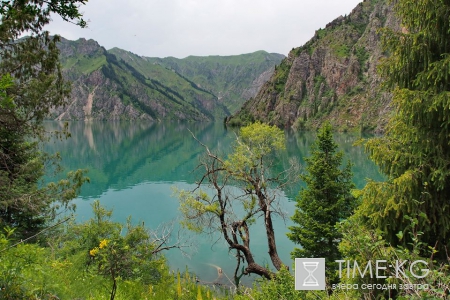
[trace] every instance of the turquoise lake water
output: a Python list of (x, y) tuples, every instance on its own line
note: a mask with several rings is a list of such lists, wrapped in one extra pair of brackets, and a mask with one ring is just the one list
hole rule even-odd
[[(201, 141), (215, 151), (221, 153), (229, 151), (231, 143), (235, 136), (235, 131), (224, 128), (223, 124), (205, 123), (198, 124), (190, 123), (186, 124), (168, 123), (149, 124), (142, 122), (70, 122), (69, 127), (72, 137), (66, 140), (49, 141), (43, 148), (50, 153), (59, 152), (62, 158), (62, 165), (66, 171), (77, 169), (89, 169), (90, 184), (83, 186), (80, 196), (75, 200), (77, 220), (81, 222), (88, 220), (92, 215), (90, 204), (97, 198), (106, 207), (114, 210), (112, 220), (124, 222), (129, 215), (136, 222), (142, 222), (151, 229), (155, 229), (162, 224), (175, 221), (175, 235), (178, 231), (179, 205), (177, 198), (173, 196), (173, 188), (193, 189), (199, 174), (193, 171), (203, 153), (203, 148), (193, 138), (189, 130)], [(172, 269), (185, 270), (186, 266), (203, 281), (216, 281), (218, 272), (214, 266), (218, 266), (231, 278), (233, 274), (236, 260), (219, 236), (204, 236), (183, 232), (182, 236), (194, 244), (196, 249), (187, 249), (188, 258), (175, 249), (165, 252)], [(358, 188), (363, 187), (367, 178), (378, 180), (382, 179), (376, 167), (360, 147), (351, 146), (360, 137), (347, 134), (335, 134), (336, 141), (345, 154), (345, 159), (353, 162), (354, 181)], [(303, 164), (303, 157), (309, 155), (309, 148), (315, 137), (314, 133), (286, 131), (286, 150), (279, 154), (276, 169), (282, 170), (288, 166), (290, 158), (296, 158)], [(292, 265), (290, 253), (295, 246), (286, 236), (287, 229), (292, 223), (288, 217), (284, 220), (279, 218), (274, 221), (277, 245), (280, 257), (287, 265)], [(258, 263), (270, 265), (264, 229), (258, 227), (258, 221), (251, 232), (252, 248)], [(301, 186), (300, 182), (288, 189), (280, 192), (280, 203), (287, 216), (291, 216), (295, 209), (295, 198)], [(61, 128), (64, 124), (56, 122), (46, 122), (47, 130), (56, 130)], [(227, 279), (224, 277), (219, 280), (226, 284)]]

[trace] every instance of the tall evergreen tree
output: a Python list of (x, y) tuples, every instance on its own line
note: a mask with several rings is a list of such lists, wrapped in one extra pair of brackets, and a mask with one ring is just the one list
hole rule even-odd
[[(56, 44), (59, 37), (52, 37), (42, 28), (51, 21), (51, 14), (59, 15), (66, 21), (76, 22), (81, 26), (86, 26), (78, 10), (78, 6), (85, 3), (85, 0), (19, 0), (5, 0), (0, 2), (0, 24), (0, 227), (8, 226), (15, 229), (20, 238), (32, 235), (52, 216), (55, 209), (54, 200), (67, 204), (68, 200), (74, 197), (78, 188), (83, 180), (80, 172), (72, 173), (73, 184), (68, 180), (42, 188), (38, 184), (43, 174), (46, 157), (40, 152), (38, 143), (45, 135), (42, 122), (52, 106), (58, 106), (64, 103), (69, 91), (68, 84), (64, 81), (61, 71)], [(28, 37), (21, 37), (26, 33)]]
[[(365, 217), (369, 226), (381, 229), (388, 241), (395, 245), (401, 243), (408, 246), (410, 234), (404, 234), (410, 223), (407, 217), (418, 218), (419, 222), (415, 228), (416, 232), (423, 232), (422, 241), (438, 248), (442, 257), (445, 257), (445, 248), (450, 249), (450, 92), (450, 2), (442, 0), (399, 0), (394, 2), (396, 11), (402, 21), (402, 31), (385, 30), (383, 35), (385, 48), (391, 56), (384, 62), (381, 70), (393, 92), (393, 105), (395, 113), (387, 126), (385, 136), (368, 140), (367, 147), (373, 160), (377, 163), (388, 178), (386, 182), (369, 182), (364, 190), (361, 212)], [(399, 240), (402, 235), (396, 235), (403, 231), (403, 239)]]
[(291, 254), (293, 258), (309, 257), (326, 258), (328, 270), (327, 269), (328, 278), (335, 282), (335, 265), (334, 261), (340, 258), (338, 245), (341, 235), (335, 226), (339, 222), (351, 215), (356, 205), (356, 202), (350, 191), (355, 188), (352, 179), (351, 165), (349, 161), (344, 168), (340, 169), (343, 158), (343, 153), (337, 150), (337, 144), (333, 141), (332, 127), (328, 122), (319, 129), (316, 141), (312, 146), (312, 155), (305, 159), (307, 165), (305, 174), (301, 175), (301, 179), (306, 183), (306, 187), (301, 190), (297, 199), (297, 208), (292, 219), (296, 225), (289, 228), (288, 238), (303, 248), (296, 248)]

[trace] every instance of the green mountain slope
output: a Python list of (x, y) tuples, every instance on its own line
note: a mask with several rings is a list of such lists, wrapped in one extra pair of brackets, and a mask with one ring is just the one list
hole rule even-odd
[[(61, 59), (65, 76), (73, 82), (69, 106), (54, 109), (52, 113), (53, 118), (65, 120), (82, 119), (144, 119), (156, 121), (165, 119), (203, 121), (208, 120), (221, 119), (229, 113), (227, 109), (217, 101), (217, 96), (191, 85), (184, 79), (173, 72), (163, 68), (156, 66), (159, 70), (152, 74), (142, 73), (131, 65), (105, 50), (94, 41), (81, 39), (77, 41), (70, 41), (63, 39), (59, 46), (61, 51)], [(171, 78), (168, 85), (161, 81)]]
[(303, 46), (293, 49), (277, 68), (270, 80), (262, 87), (256, 97), (247, 101), (236, 115), (229, 120), (229, 124), (240, 124), (254, 120), (259, 120), (284, 127), (316, 128), (325, 120), (329, 120), (342, 130), (370, 130), (381, 131), (389, 116), (391, 95), (381, 89), (381, 80), (376, 71), (377, 66), (384, 55), (381, 46), (379, 29), (383, 27), (399, 28), (399, 22), (392, 12), (392, 7), (383, 0), (364, 0), (348, 16), (336, 18), (323, 29), (317, 30), (315, 36)]
[[(235, 107), (235, 111), (244, 102), (246, 93), (252, 92), (256, 95), (256, 89), (262, 85), (261, 74), (268, 68), (272, 70), (275, 63), (272, 58), (277, 56), (281, 59), (282, 55), (270, 55), (262, 51), (252, 54), (230, 57), (204, 58), (209, 64), (203, 65), (202, 70), (207, 73), (212, 71), (204, 69), (216, 63), (220, 68), (235, 71), (223, 72), (224, 76), (214, 76), (215, 81), (226, 82), (220, 86), (233, 86), (234, 104), (226, 100), (221, 95), (221, 90), (211, 88), (216, 83), (203, 86), (203, 81), (194, 76), (190, 78), (173, 68), (163, 64), (127, 51), (116, 48), (107, 51), (96, 42), (92, 40), (81, 39), (74, 41), (63, 39), (60, 44), (61, 58), (65, 76), (73, 82), (69, 106), (55, 108), (52, 112), (51, 118), (63, 120), (112, 119), (144, 119), (156, 121), (167, 119), (201, 121), (222, 120), (231, 113), (227, 107)], [(242, 74), (247, 77), (247, 81), (233, 81), (232, 74)], [(199, 74), (199, 68), (193, 67), (187, 73)]]
[(148, 62), (161, 65), (172, 70), (193, 82), (198, 86), (213, 93), (218, 96), (219, 100), (232, 112), (237, 111), (246, 100), (256, 95), (257, 92), (264, 82), (268, 80), (273, 72), (275, 65), (279, 64), (285, 56), (280, 54), (258, 51), (253, 53), (231, 56), (210, 56), (204, 57), (192, 56), (182, 59), (178, 59), (173, 57), (161, 58), (144, 57)]

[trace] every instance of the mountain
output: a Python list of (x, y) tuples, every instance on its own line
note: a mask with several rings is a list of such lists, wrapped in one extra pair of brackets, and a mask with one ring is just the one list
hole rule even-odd
[[(221, 91), (210, 88), (213, 84), (208, 85), (191, 77), (183, 75), (174, 69), (163, 64), (121, 49), (115, 48), (108, 51), (93, 40), (80, 39), (76, 41), (70, 41), (62, 38), (59, 47), (64, 76), (72, 82), (72, 89), (68, 106), (53, 108), (50, 118), (62, 120), (115, 119), (142, 119), (154, 121), (165, 120), (181, 120), (202, 121), (221, 120), (230, 113), (228, 107), (234, 107), (219, 95)], [(247, 92), (255, 88), (251, 86), (253, 81), (257, 81), (260, 75), (259, 68), (264, 69), (261, 73), (274, 66), (275, 62), (266, 68), (263, 52), (257, 52), (253, 54), (231, 57), (238, 61), (247, 60), (251, 61), (241, 71), (247, 74), (253, 74), (255, 78), (248, 78), (249, 84), (236, 87), (237, 93), (252, 96)], [(240, 106), (246, 99), (237, 100), (233, 98)], [(233, 64), (223, 68), (236, 68)], [(198, 70), (194, 68), (191, 72), (198, 74)], [(220, 61), (224, 60), (220, 57), (216, 57)], [(258, 63), (264, 65), (261, 68)]]
[(275, 65), (279, 64), (285, 56), (280, 54), (258, 51), (253, 53), (231, 56), (209, 56), (205, 57), (195, 56), (190, 56), (183, 59), (179, 59), (171, 57), (165, 58), (158, 58), (144, 57), (149, 62), (156, 63), (172, 70), (194, 82), (203, 88), (210, 91), (218, 96), (220, 102), (224, 104), (231, 112), (236, 112), (241, 107), (245, 100), (255, 96), (259, 89), (270, 77), (273, 73)]
[(269, 81), (265, 83), (256, 96), (245, 103), (238, 113), (228, 120), (228, 124), (242, 124), (249, 121), (258, 120), (284, 127), (307, 128), (316, 128), (325, 120), (330, 120), (333, 125), (344, 131), (351, 130), (359, 130), (382, 131), (390, 112), (391, 95), (381, 88), (381, 79), (377, 73), (377, 66), (385, 54), (382, 50), (379, 29), (386, 27), (400, 29), (399, 21), (394, 14), (391, 6), (383, 0), (366, 0), (361, 3), (347, 16), (342, 16), (329, 23), (326, 28), (317, 30), (313, 38), (302, 46), (291, 50), (289, 54), (276, 69)]

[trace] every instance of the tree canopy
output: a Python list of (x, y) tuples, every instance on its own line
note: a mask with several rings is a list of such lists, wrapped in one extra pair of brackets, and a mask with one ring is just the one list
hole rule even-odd
[(441, 250), (440, 255), (445, 256), (444, 248), (450, 246), (450, 142), (450, 120), (449, 116), (450, 98), (450, 54), (450, 3), (446, 1), (423, 0), (413, 1), (400, 0), (395, 2), (395, 9), (402, 22), (402, 31), (396, 31), (387, 29), (383, 30), (383, 39), (386, 51), (391, 54), (383, 64), (381, 70), (389, 87), (393, 88), (393, 101), (394, 113), (387, 126), (385, 136), (368, 140), (367, 148), (372, 158), (389, 178), (386, 182), (369, 182), (362, 192), (364, 201), (361, 211), (370, 225), (382, 230), (387, 240), (395, 245), (409, 243), (408, 235), (402, 234), (409, 224), (409, 218), (416, 218), (420, 220), (415, 230), (423, 233), (423, 241)]
[(335, 260), (340, 259), (338, 245), (342, 236), (335, 225), (351, 215), (357, 203), (351, 192), (355, 187), (352, 181), (352, 174), (350, 161), (342, 170), (343, 153), (337, 151), (337, 144), (333, 141), (332, 126), (326, 122), (319, 130), (316, 141), (311, 148), (312, 152), (310, 157), (305, 158), (306, 164), (306, 172), (299, 177), (306, 183), (306, 187), (301, 189), (297, 199), (296, 210), (292, 218), (296, 225), (289, 227), (288, 237), (302, 248), (296, 248), (291, 254), (293, 258), (312, 257), (321, 257), (327, 259), (328, 277), (335, 281)]
[[(277, 151), (284, 149), (285, 144), (283, 131), (274, 126), (259, 123), (255, 123), (240, 129), (231, 152), (227, 158), (214, 154), (206, 145), (202, 144), (206, 151), (206, 156), (201, 160), (199, 168), (203, 171), (195, 191), (179, 191), (180, 207), (184, 217), (183, 224), (189, 228), (199, 231), (218, 231), (231, 249), (235, 251), (237, 262), (234, 278), (238, 285), (241, 275), (253, 273), (270, 279), (273, 274), (270, 269), (257, 263), (253, 255), (249, 227), (254, 226), (260, 226), (266, 233), (268, 252), (273, 265), (279, 271), (284, 264), (279, 257), (275, 240), (275, 232), (273, 226), (273, 217), (277, 214), (283, 214), (278, 205), (280, 189), (289, 182), (289, 174), (294, 168), (277, 173), (273, 172), (273, 159)], [(212, 189), (212, 196), (206, 192), (203, 183)], [(256, 224), (256, 218), (262, 218), (262, 224)], [(245, 263), (246, 267), (241, 270), (240, 266)]]
[(43, 1), (39, 0), (13, 0), (0, 2), (1, 19), (0, 25), (0, 222), (2, 226), (9, 226), (19, 229), (15, 232), (20, 236), (28, 236), (36, 232), (52, 215), (57, 207), (50, 204), (57, 200), (64, 204), (74, 197), (83, 180), (82, 171), (71, 173), (68, 179), (56, 184), (51, 184), (43, 188), (39, 188), (39, 181), (44, 173), (45, 164), (49, 162), (48, 157), (39, 151), (39, 141), (45, 138), (45, 134), (42, 124), (51, 107), (63, 105), (70, 90), (62, 75), (58, 56), (59, 52), (57, 46), (58, 36), (52, 37), (43, 28), (50, 20), (52, 14), (57, 14), (67, 21), (71, 21), (83, 27), (86, 23), (78, 10), (78, 6), (84, 4), (85, 0), (58, 1), (54, 0)]

